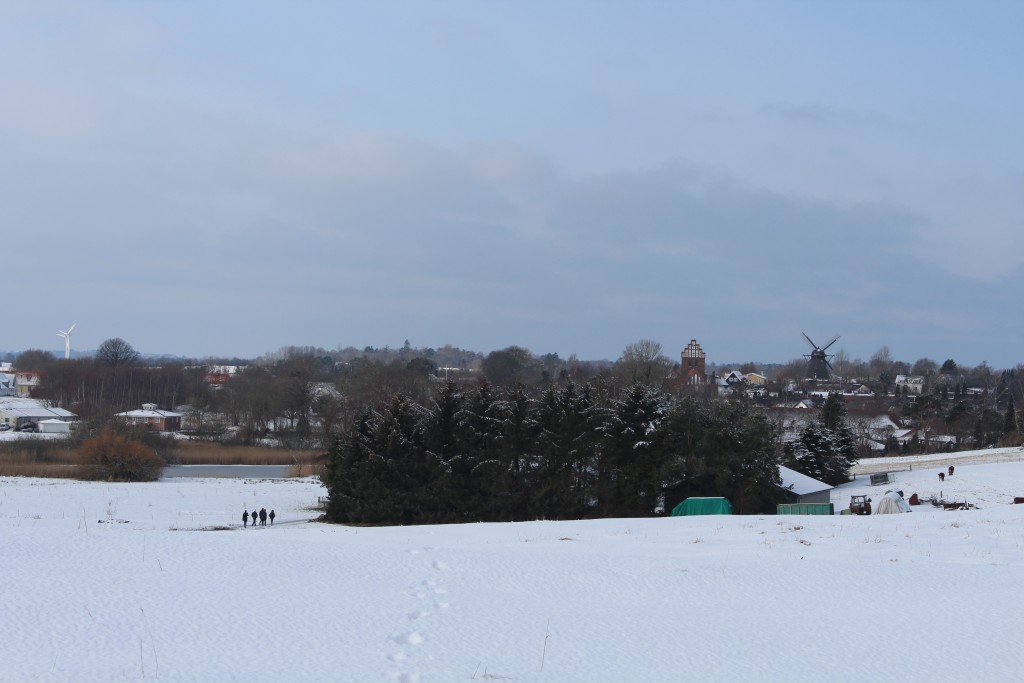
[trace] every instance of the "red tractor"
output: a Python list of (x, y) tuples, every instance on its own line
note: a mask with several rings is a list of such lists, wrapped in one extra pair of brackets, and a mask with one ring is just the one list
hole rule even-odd
[(851, 514), (862, 515), (871, 515), (871, 499), (865, 495), (855, 495), (851, 497), (850, 507), (849, 507)]

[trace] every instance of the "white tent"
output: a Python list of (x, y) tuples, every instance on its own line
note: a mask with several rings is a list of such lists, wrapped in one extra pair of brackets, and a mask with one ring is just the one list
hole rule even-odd
[(905, 512), (912, 512), (911, 506), (895, 491), (888, 491), (880, 500), (873, 511), (873, 514), (897, 514)]

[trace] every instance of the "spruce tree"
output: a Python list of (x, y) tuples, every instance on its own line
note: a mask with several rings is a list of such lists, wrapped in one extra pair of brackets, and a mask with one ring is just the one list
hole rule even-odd
[(1017, 431), (1017, 423), (1014, 400), (1012, 394), (1010, 394), (1004, 420), (1004, 433), (1012, 433)]
[(494, 502), (496, 506), (495, 512), (501, 519), (524, 520), (532, 518), (534, 510), (531, 497), (540, 482), (537, 472), (537, 452), (540, 427), (537, 417), (537, 404), (523, 384), (517, 383), (495, 407), (499, 423), (499, 431), (496, 443), (502, 477), (497, 483)]
[(457, 417), (457, 433), (458, 453), (449, 461), (452, 477), (452, 494), (461, 519), (468, 521), (487, 521), (495, 518), (492, 511), (494, 490), (498, 485), (496, 480), (500, 478), (496, 456), (496, 443), (498, 436), (499, 423), (495, 415), (497, 408), (492, 387), (485, 379), (476, 389), (463, 398)]
[(849, 471), (856, 459), (856, 439), (846, 423), (846, 410), (841, 397), (833, 392), (827, 399), (816, 420), (806, 426), (795, 443), (787, 444), (785, 451), (787, 461), (793, 469), (831, 485), (843, 483), (849, 480)]
[(539, 402), (538, 419), (540, 430), (537, 450), (539, 457), (538, 469), (537, 512), (546, 518), (572, 518), (592, 514), (594, 501), (592, 477), (595, 471), (594, 461), (596, 437), (594, 429), (598, 422), (599, 412), (594, 400), (591, 385), (581, 385), (570, 382), (560, 388), (552, 387), (543, 393)]
[(386, 470), (384, 461), (373, 453), (372, 444), (373, 437), (372, 416), (366, 409), (357, 417), (347, 435), (334, 443), (328, 454), (328, 461), (321, 478), (328, 491), (327, 520), (341, 523), (383, 523), (391, 521), (396, 511), (389, 506), (390, 497), (387, 493)]
[(663, 394), (637, 382), (613, 403), (599, 429), (601, 436), (598, 463), (597, 497), (601, 516), (647, 516), (653, 514), (661, 499), (661, 486), (665, 468), (665, 452), (663, 448), (661, 427), (665, 414), (665, 406)]
[(435, 453), (424, 448), (424, 410), (403, 395), (397, 394), (381, 412), (374, 425), (373, 446), (375, 454), (382, 458), (386, 466), (385, 488), (388, 508), (395, 511), (390, 523), (405, 524), (449, 521), (453, 517), (452, 500), (446, 491), (450, 478), (446, 463)]

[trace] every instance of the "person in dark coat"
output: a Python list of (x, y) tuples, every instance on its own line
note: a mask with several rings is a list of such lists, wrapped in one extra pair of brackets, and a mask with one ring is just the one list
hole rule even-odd
[(953, 476), (954, 472), (954, 466), (952, 465), (950, 465), (948, 469), (948, 476)]
[(271, 525), (273, 525), (275, 516), (275, 513), (273, 509), (269, 512), (269, 517)]
[(249, 518), (249, 514), (247, 510), (245, 510), (244, 509), (242, 518), (243, 520), (243, 528), (247, 527), (248, 522)]
[(267, 513), (264, 507), (259, 512), (260, 526), (266, 526)]

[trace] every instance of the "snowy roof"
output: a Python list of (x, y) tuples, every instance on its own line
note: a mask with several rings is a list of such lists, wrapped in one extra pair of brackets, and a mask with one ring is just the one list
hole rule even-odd
[(135, 410), (118, 413), (117, 416), (122, 417), (141, 417), (145, 418), (156, 417), (160, 417), (164, 418), (171, 417), (182, 417), (181, 413), (156, 409), (138, 409)]
[(834, 487), (791, 469), (783, 466), (779, 466), (780, 476), (782, 480), (782, 486), (787, 489), (798, 495), (806, 495), (826, 490), (832, 490)]
[(808, 398), (796, 401), (777, 404), (772, 407), (779, 409), (792, 410), (796, 409), (801, 410), (816, 409), (816, 404), (815, 399)]
[(45, 406), (42, 402), (34, 399), (18, 397), (0, 397), (0, 411), (13, 417), (20, 417), (41, 419), (50, 418), (77, 418), (76, 414), (61, 408)]

